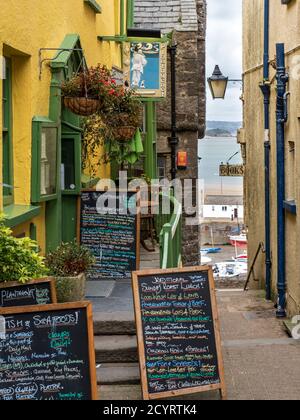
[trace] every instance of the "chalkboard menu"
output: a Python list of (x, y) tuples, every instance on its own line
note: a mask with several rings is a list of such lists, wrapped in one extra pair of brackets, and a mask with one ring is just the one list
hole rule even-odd
[(141, 373), (144, 399), (164, 398), (213, 390), (220, 390), (222, 398), (226, 399), (220, 336), (213, 277), (210, 267), (197, 267), (184, 269), (151, 271), (144, 271), (133, 273), (133, 284)]
[(80, 206), (80, 215), (78, 218), (80, 221), (79, 231), (80, 243), (90, 249), (96, 258), (96, 262), (94, 266), (90, 271), (88, 275), (89, 280), (95, 280), (109, 278), (119, 279), (122, 278), (131, 278), (131, 272), (135, 270), (139, 269), (139, 264), (140, 254), (139, 250), (140, 244), (140, 214), (136, 211), (137, 205), (137, 192), (131, 192), (124, 193), (116, 192), (102, 192), (94, 191), (83, 191), (81, 195)]
[(57, 302), (56, 297), (55, 280), (52, 278), (45, 279), (37, 280), (23, 284), (12, 282), (4, 283), (0, 284), (0, 308), (23, 306), (40, 305), (52, 304)]
[(76, 304), (37, 306), (19, 308), (1, 309), (1, 315), (5, 320), (6, 331), (1, 331), (0, 338), (0, 400), (97, 400), (97, 393), (93, 336), (92, 314), (91, 303), (85, 302)]

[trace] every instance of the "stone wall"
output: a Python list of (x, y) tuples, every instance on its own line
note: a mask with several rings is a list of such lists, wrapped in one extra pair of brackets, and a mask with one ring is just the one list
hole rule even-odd
[[(206, 21), (206, 4), (202, 1), (198, 1), (198, 31), (175, 31), (173, 41), (177, 46), (177, 70), (176, 74), (177, 82), (177, 123), (179, 143), (178, 147), (178, 151), (187, 151), (188, 155), (188, 168), (185, 170), (178, 170), (177, 177), (183, 180), (192, 178), (194, 185), (192, 193), (194, 203), (196, 203), (196, 181), (198, 178), (198, 139), (204, 137), (205, 129), (206, 92), (205, 83), (205, 43)], [(166, 171), (169, 176), (171, 166), (171, 161), (169, 141), (168, 140), (171, 134), (171, 86), (170, 59), (169, 57), (168, 70), (169, 75), (168, 80), (169, 85), (167, 99), (158, 106), (158, 154), (166, 157)], [(183, 259), (185, 265), (196, 265), (200, 263), (199, 259), (200, 231), (199, 227), (194, 225), (189, 226), (192, 218), (185, 215), (183, 227)]]

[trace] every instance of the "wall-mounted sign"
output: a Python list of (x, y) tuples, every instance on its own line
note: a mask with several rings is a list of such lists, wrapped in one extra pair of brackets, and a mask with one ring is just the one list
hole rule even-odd
[(227, 165), (224, 164), (220, 165), (220, 176), (223, 177), (244, 177), (245, 173), (245, 169), (244, 165)]
[(145, 42), (141, 41), (126, 43), (124, 47), (124, 74), (125, 80), (130, 87), (136, 90), (137, 94), (143, 97), (150, 97), (157, 98), (166, 97), (167, 91), (167, 44), (159, 42)]

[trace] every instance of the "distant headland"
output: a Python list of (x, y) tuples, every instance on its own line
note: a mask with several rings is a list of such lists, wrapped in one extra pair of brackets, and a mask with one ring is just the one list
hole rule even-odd
[(216, 121), (207, 121), (206, 124), (206, 136), (209, 137), (236, 137), (237, 130), (242, 127), (242, 123), (240, 122)]

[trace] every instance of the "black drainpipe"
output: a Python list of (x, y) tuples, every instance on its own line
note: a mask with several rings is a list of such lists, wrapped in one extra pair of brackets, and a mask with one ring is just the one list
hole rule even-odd
[(176, 101), (176, 64), (177, 46), (173, 44), (169, 49), (171, 60), (171, 114), (172, 122), (171, 137), (169, 138), (169, 142), (171, 149), (171, 176), (172, 180), (176, 179), (177, 171), (177, 158), (176, 154), (179, 141), (177, 135), (177, 124)]
[(285, 212), (284, 208), (285, 192), (285, 124), (287, 121), (286, 94), (286, 86), (288, 82), (288, 76), (286, 72), (285, 61), (285, 51), (284, 44), (276, 44), (276, 56), (277, 72), (276, 76), (277, 80), (277, 93), (276, 116), (277, 155), (277, 231), (278, 265), (277, 280), (278, 298), (277, 317), (282, 318), (286, 317), (286, 255), (285, 242), (286, 238), (285, 225)]
[(266, 299), (271, 300), (272, 291), (271, 290), (271, 251), (270, 218), (270, 93), (269, 70), (269, 14), (270, 2), (269, 0), (265, 0), (264, 5), (264, 39), (263, 82), (260, 86), (264, 97), (264, 126), (265, 130), (264, 147), (265, 182), (265, 267), (266, 289)]

